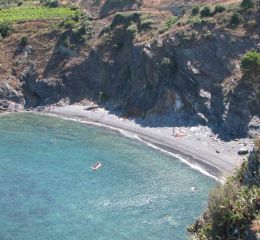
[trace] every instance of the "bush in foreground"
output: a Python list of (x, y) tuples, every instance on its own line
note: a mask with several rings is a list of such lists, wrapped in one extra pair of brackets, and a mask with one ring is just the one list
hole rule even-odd
[(188, 228), (188, 232), (193, 235), (194, 239), (203, 240), (213, 240), (218, 239), (222, 240), (231, 239), (242, 239), (247, 240), (256, 239), (255, 234), (259, 231), (260, 207), (260, 180), (259, 176), (260, 166), (260, 141), (258, 137), (255, 146), (255, 150), (251, 152), (248, 161), (244, 162), (239, 170), (231, 177), (228, 180), (224, 185), (218, 186), (215, 190), (211, 192), (208, 203), (208, 207), (202, 218), (198, 219), (195, 224)]

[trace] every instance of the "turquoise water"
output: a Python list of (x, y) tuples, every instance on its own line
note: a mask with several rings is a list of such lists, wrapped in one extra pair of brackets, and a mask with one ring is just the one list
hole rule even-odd
[[(191, 169), (179, 161), (132, 140), (128, 139), (104, 129), (52, 117), (42, 116), (26, 113), (17, 113), (0, 117), (0, 240), (7, 240), (145, 240), (180, 240), (187, 239), (186, 228), (190, 224), (201, 214), (206, 205), (208, 190), (216, 184), (213, 180)], [(95, 161), (101, 161), (104, 165), (99, 171), (93, 172), (90, 168)], [(199, 191), (194, 193), (190, 191), (191, 186), (199, 186)]]

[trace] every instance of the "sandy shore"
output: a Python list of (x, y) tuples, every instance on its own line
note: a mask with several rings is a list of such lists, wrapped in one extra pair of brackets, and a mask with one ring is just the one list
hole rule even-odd
[(125, 119), (113, 114), (102, 108), (97, 107), (92, 103), (83, 105), (72, 105), (59, 107), (53, 106), (41, 112), (43, 114), (53, 115), (83, 122), (109, 128), (114, 131), (117, 131), (128, 137), (137, 139), (163, 152), (176, 156), (185, 163), (207, 175), (219, 179), (223, 180), (234, 171), (235, 168), (241, 163), (245, 156), (240, 156), (236, 153), (240, 148), (246, 146), (247, 149), (251, 149), (253, 146), (249, 139), (236, 139), (236, 141), (223, 142), (214, 135), (209, 128), (204, 126), (188, 127), (180, 127), (176, 128), (170, 127), (144, 127), (132, 120)]

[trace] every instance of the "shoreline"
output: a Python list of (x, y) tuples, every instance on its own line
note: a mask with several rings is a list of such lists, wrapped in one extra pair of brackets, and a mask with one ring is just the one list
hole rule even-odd
[[(171, 156), (177, 159), (187, 165), (191, 168), (217, 181), (217, 182), (224, 183), (225, 181), (217, 176), (217, 174), (221, 175), (221, 171), (216, 168), (215, 167), (203, 162), (198, 159), (196, 159), (192, 156), (182, 152), (172, 147), (161, 144), (150, 138), (150, 140), (148, 136), (138, 135), (132, 132), (132, 137), (129, 132), (124, 129), (114, 127), (85, 119), (79, 116), (69, 116), (61, 114), (50, 112), (33, 112), (32, 113), (49, 116), (56, 117), (66, 120), (73, 121), (85, 124), (99, 127), (104, 128), (114, 133), (116, 133), (128, 138), (136, 140), (143, 144), (144, 144), (163, 153)], [(201, 166), (195, 164), (201, 162)]]
[[(226, 180), (225, 179), (233, 173), (234, 169), (240, 165), (245, 157), (237, 155), (237, 150), (245, 144), (252, 147), (249, 139), (245, 139), (237, 141), (224, 142), (218, 139), (216, 141), (216, 136), (201, 134), (200, 129), (194, 133), (192, 127), (192, 132), (190, 133), (188, 128), (177, 128), (183, 133), (184, 129), (186, 133), (179, 137), (173, 136), (172, 131), (172, 127), (144, 127), (136, 123), (132, 120), (124, 119), (117, 116), (100, 107), (96, 107), (90, 110), (86, 110), (87, 107), (93, 106), (93, 102), (89, 105), (71, 105), (60, 107), (52, 107), (51, 109), (40, 111), (30, 111), (33, 113), (58, 117), (69, 120), (77, 121), (85, 124), (89, 124), (108, 129), (130, 138), (140, 141), (140, 142), (171, 156), (176, 158), (192, 168), (222, 183)], [(221, 149), (221, 151), (217, 150), (215, 149)]]

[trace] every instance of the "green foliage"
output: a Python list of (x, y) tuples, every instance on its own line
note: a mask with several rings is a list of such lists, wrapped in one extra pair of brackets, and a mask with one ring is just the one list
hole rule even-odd
[(236, 26), (240, 23), (241, 19), (240, 15), (238, 13), (234, 13), (232, 16), (230, 21), (231, 25)]
[(192, 9), (192, 14), (193, 16), (198, 15), (199, 11), (200, 11), (200, 7), (198, 6), (194, 6)]
[(178, 17), (176, 16), (171, 16), (165, 23), (162, 29), (159, 30), (159, 33), (163, 33), (167, 31), (172, 28), (177, 21), (178, 21)]
[(250, 29), (253, 29), (257, 27), (257, 23), (256, 20), (250, 20), (246, 22), (246, 27)]
[(84, 42), (85, 40), (89, 40), (93, 35), (94, 34), (94, 30), (89, 20), (88, 16), (78, 11), (75, 11), (75, 14), (71, 16), (66, 18), (60, 25), (67, 29), (70, 34), (71, 40), (70, 42), (68, 38), (66, 40), (66, 45), (69, 45), (69, 42), (79, 43), (80, 42)]
[(200, 12), (200, 16), (203, 17), (210, 17), (211, 15), (211, 10), (209, 6), (205, 6)]
[(226, 10), (224, 6), (220, 5), (216, 5), (214, 10), (214, 14), (219, 13), (221, 13), (225, 11)]
[[(211, 192), (209, 197), (207, 210), (204, 214), (203, 217), (198, 220), (192, 226), (188, 228), (188, 232), (192, 234), (196, 240), (239, 239), (250, 239), (251, 224), (260, 217), (260, 187), (257, 181), (258, 177), (255, 172), (255, 168), (250, 167), (253, 162), (260, 162), (260, 156), (259, 152), (260, 142), (258, 138), (254, 151), (250, 155), (248, 161), (245, 161), (232, 177), (230, 177), (224, 185), (220, 185)], [(256, 177), (256, 182), (250, 183), (244, 180), (248, 179), (248, 174)]]
[(61, 19), (69, 16), (73, 16), (76, 12), (70, 9), (71, 8), (60, 7), (56, 8), (40, 7), (14, 7), (12, 8), (4, 9), (0, 11), (0, 22), (2, 21), (6, 21), (13, 22), (29, 20), (44, 19)]
[(235, 182), (230, 182), (222, 186), (217, 187), (214, 191), (211, 192), (209, 199), (208, 210), (204, 217), (206, 221), (199, 226), (194, 225), (187, 229), (189, 232), (194, 235), (200, 240), (217, 239), (248, 239), (248, 223), (254, 219), (259, 213), (259, 204), (260, 188), (256, 186), (248, 187), (241, 187)]
[(234, 229), (234, 231), (239, 230), (243, 240), (247, 238), (246, 232), (243, 232), (244, 226), (250, 219), (253, 219), (256, 213), (257, 203), (257, 196), (260, 196), (260, 189), (255, 187), (250, 188), (246, 187), (239, 188), (236, 184), (232, 183), (222, 187), (220, 187), (210, 195), (209, 204), (209, 213), (212, 218), (212, 225), (213, 237), (216, 239), (226, 235), (226, 225)]
[(177, 21), (178, 19), (179, 18), (175, 16), (171, 16), (165, 23), (166, 28), (170, 29)]
[(134, 36), (137, 32), (138, 34), (138, 28), (135, 22), (131, 22), (129, 26), (128, 25), (127, 30), (133, 34)]
[(151, 19), (146, 16), (145, 17), (141, 17), (141, 29), (146, 30), (151, 28), (152, 27), (154, 23), (153, 19)]
[[(116, 28), (114, 27), (119, 26), (121, 26), (122, 27), (134, 35), (139, 32), (144, 31), (149, 29), (153, 26), (154, 22), (147, 14), (142, 14), (138, 12), (135, 12), (131, 13), (117, 13), (114, 17), (111, 24), (110, 25), (110, 29)], [(109, 29), (106, 29), (102, 32), (109, 30)]]
[(243, 0), (241, 4), (241, 7), (244, 9), (249, 9), (254, 7), (254, 4), (252, 0)]
[(258, 53), (254, 51), (249, 51), (242, 57), (241, 62), (241, 68), (243, 72), (247, 78), (251, 78), (254, 81), (259, 81), (260, 83), (260, 53)]
[(20, 41), (20, 43), (22, 46), (26, 46), (28, 43), (28, 38), (25, 36), (23, 36)]
[(4, 38), (10, 34), (12, 30), (12, 23), (8, 21), (2, 21), (4, 22), (0, 22), (0, 35), (3, 39)]
[(73, 19), (69, 18), (67, 19), (63, 22), (62, 23), (61, 25), (65, 27), (64, 28), (68, 29), (72, 29), (76, 24), (76, 23)]
[(117, 13), (114, 17), (110, 26), (112, 27), (110, 28), (114, 28), (116, 26), (121, 25), (128, 26), (130, 22), (138, 22), (140, 19), (141, 14), (137, 12), (133, 12), (135, 13)]
[(191, 32), (185, 32), (182, 37), (182, 40), (185, 41), (194, 42), (197, 38), (198, 32), (194, 31), (189, 31)]
[(192, 17), (188, 19), (187, 23), (191, 25), (198, 25), (205, 24), (203, 25), (209, 24), (214, 22), (214, 19), (212, 18), (201, 18), (201, 17), (197, 15), (197, 16)]

